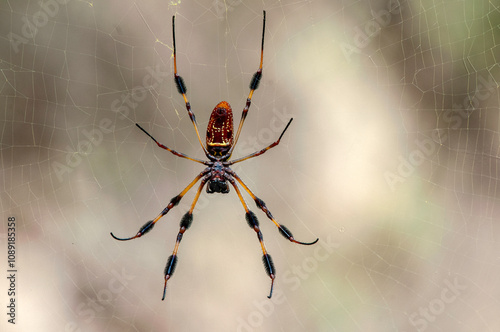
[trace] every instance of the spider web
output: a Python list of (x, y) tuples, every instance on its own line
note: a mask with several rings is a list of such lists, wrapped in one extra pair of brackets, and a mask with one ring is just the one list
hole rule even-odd
[[(499, 164), (500, 1), (398, 1), (273, 1), (251, 4), (240, 1), (115, 1), (45, 0), (41, 1), (4, 1), (0, 7), (0, 72), (2, 193), (2, 244), (7, 242), (7, 219), (16, 217), (16, 325), (9, 324), (4, 314), (2, 330), (111, 331), (459, 331), (497, 331), (500, 288), (498, 281), (500, 238), (499, 226)], [(278, 271), (272, 300), (266, 298), (270, 281), (262, 267), (260, 247), (253, 231), (245, 224), (243, 207), (233, 189), (229, 195), (200, 195), (192, 225), (180, 244), (178, 265), (162, 303), (163, 269), (174, 245), (180, 219), (192, 203), (196, 186), (145, 237), (127, 242), (114, 241), (109, 232), (126, 238), (155, 216), (203, 169), (200, 165), (176, 157), (158, 147), (134, 125), (138, 123), (165, 145), (196, 158), (204, 158), (182, 99), (173, 83), (171, 16), (176, 15), (178, 70), (187, 83), (188, 97), (196, 116), (203, 141), (210, 112), (221, 99), (230, 102), (237, 122), (248, 94), (248, 84), (259, 63), (263, 8), (267, 13), (263, 79), (256, 93), (233, 157), (241, 157), (275, 141), (291, 116), (295, 119), (278, 146), (259, 157), (233, 167), (257, 196), (263, 199), (277, 220), (292, 230), (296, 239), (306, 242), (321, 238), (315, 246), (298, 246), (285, 241), (245, 192), (245, 200), (259, 218), (267, 248)], [(0, 283), (3, 308), (10, 302), (6, 277)]]

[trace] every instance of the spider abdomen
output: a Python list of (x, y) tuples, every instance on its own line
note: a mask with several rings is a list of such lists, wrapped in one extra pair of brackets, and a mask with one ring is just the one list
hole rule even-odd
[(231, 107), (228, 102), (222, 101), (216, 105), (211, 114), (207, 128), (206, 143), (208, 152), (214, 156), (223, 156), (230, 150), (233, 144), (233, 116)]

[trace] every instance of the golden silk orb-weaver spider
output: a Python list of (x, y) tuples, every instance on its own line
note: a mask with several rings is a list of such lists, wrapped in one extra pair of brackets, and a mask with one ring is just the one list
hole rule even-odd
[(174, 79), (179, 93), (183, 96), (188, 114), (193, 125), (200, 144), (208, 160), (206, 161), (190, 157), (182, 153), (175, 151), (160, 143), (137, 123), (136, 126), (152, 139), (159, 147), (168, 151), (175, 155), (207, 166), (188, 186), (176, 196), (172, 198), (167, 206), (156, 218), (144, 224), (134, 236), (127, 238), (118, 238), (112, 232), (111, 235), (114, 239), (122, 241), (131, 240), (140, 237), (151, 230), (159, 219), (165, 215), (178, 204), (185, 194), (201, 179), (199, 186), (189, 210), (182, 218), (173, 253), (169, 257), (164, 272), (164, 287), (162, 300), (164, 300), (166, 293), (167, 282), (173, 274), (176, 266), (178, 257), (177, 252), (184, 233), (190, 226), (193, 220), (193, 211), (203, 188), (207, 184), (206, 193), (229, 193), (229, 183), (234, 189), (245, 210), (245, 217), (248, 224), (257, 234), (263, 253), (263, 261), (267, 274), (271, 279), (271, 288), (268, 297), (271, 299), (276, 272), (271, 256), (267, 252), (257, 217), (248, 207), (236, 182), (252, 197), (256, 204), (279, 229), (280, 234), (292, 242), (304, 245), (312, 245), (320, 239), (307, 243), (295, 240), (292, 234), (287, 228), (276, 221), (262, 199), (257, 197), (229, 166), (263, 154), (270, 149), (278, 145), (283, 135), (294, 118), (290, 120), (276, 141), (265, 148), (241, 158), (229, 161), (240, 134), (249, 109), (254, 91), (258, 88), (262, 73), (266, 12), (263, 11), (263, 25), (260, 64), (250, 83), (250, 90), (235, 137), (233, 130), (233, 119), (232, 110), (229, 104), (223, 101), (216, 105), (212, 112), (207, 126), (206, 147), (202, 143), (195, 117), (186, 95), (186, 86), (181, 76), (177, 74), (175, 32), (175, 16), (172, 17), (174, 72)]

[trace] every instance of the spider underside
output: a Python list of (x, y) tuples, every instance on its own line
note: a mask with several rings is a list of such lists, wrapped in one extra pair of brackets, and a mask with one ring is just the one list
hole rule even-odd
[(276, 221), (264, 202), (254, 194), (229, 166), (260, 155), (278, 145), (283, 135), (291, 123), (293, 118), (287, 123), (278, 140), (261, 150), (241, 158), (229, 161), (238, 139), (249, 109), (254, 91), (258, 88), (262, 74), (263, 54), (266, 14), (264, 10), (263, 15), (263, 23), (260, 64), (258, 69), (253, 76), (250, 85), (250, 92), (243, 110), (235, 137), (233, 130), (233, 121), (232, 110), (229, 104), (223, 101), (216, 105), (211, 115), (207, 128), (206, 147), (202, 143), (195, 117), (186, 95), (186, 87), (182, 77), (178, 75), (176, 61), (175, 24), (175, 16), (172, 17), (174, 68), (174, 79), (179, 93), (183, 96), (190, 119), (193, 125), (200, 144), (208, 160), (202, 160), (190, 157), (182, 153), (175, 151), (160, 143), (137, 123), (136, 126), (152, 139), (158, 146), (179, 157), (191, 160), (206, 166), (183, 191), (171, 199), (169, 203), (157, 217), (143, 225), (134, 236), (127, 238), (118, 238), (111, 232), (112, 237), (121, 241), (131, 240), (140, 237), (150, 231), (158, 220), (169, 212), (196, 183), (200, 181), (196, 194), (188, 212), (182, 218), (173, 253), (169, 257), (164, 272), (165, 277), (162, 301), (165, 297), (167, 282), (173, 274), (177, 263), (177, 252), (184, 233), (191, 225), (193, 218), (193, 211), (203, 188), (206, 184), (206, 193), (229, 193), (230, 189), (229, 184), (233, 187), (245, 210), (245, 218), (248, 224), (257, 234), (263, 253), (263, 261), (267, 274), (271, 279), (271, 287), (268, 299), (272, 296), (276, 271), (271, 257), (267, 252), (257, 217), (248, 207), (239, 189), (238, 184), (252, 197), (256, 204), (279, 229), (280, 234), (292, 242), (304, 245), (312, 245), (320, 239), (308, 243), (295, 240), (292, 234), (287, 228)]

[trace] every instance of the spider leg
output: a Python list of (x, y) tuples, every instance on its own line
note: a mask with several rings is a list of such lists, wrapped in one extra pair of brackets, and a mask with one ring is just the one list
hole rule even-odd
[(178, 92), (183, 96), (188, 114), (196, 132), (199, 142), (202, 148), (206, 155), (210, 155), (203, 144), (201, 139), (196, 121), (195, 116), (191, 109), (191, 107), (186, 95), (187, 90), (183, 78), (177, 73), (176, 56), (176, 52), (175, 29), (175, 16), (173, 16), (172, 19), (173, 46), (174, 66), (174, 80), (177, 87)]
[(259, 240), (262, 249), (263, 255), (262, 259), (266, 270), (267, 275), (271, 278), (271, 286), (270, 293), (267, 298), (272, 298), (273, 287), (276, 274), (273, 262), (271, 256), (267, 252), (264, 242), (262, 234), (259, 227), (259, 222), (255, 214), (251, 211), (249, 209), (241, 194), (241, 193), (233, 178), (227, 175), (226, 178), (231, 183), (235, 190), (246, 212), (245, 217), (249, 226), (255, 231)]
[(266, 19), (266, 13), (267, 12), (263, 11), (263, 27), (262, 32), (261, 51), (260, 64), (258, 70), (254, 74), (251, 81), (250, 86), (249, 85), (250, 90), (249, 94), (247, 98), (246, 104), (243, 110), (237, 132), (235, 136), (234, 143), (229, 152), (228, 153), (229, 157), (231, 155), (240, 135), (241, 131), (249, 109), (254, 91), (258, 88), (260, 81), (262, 77), (263, 55), (264, 47), (265, 25)]
[(159, 147), (164, 149), (179, 157), (187, 159), (203, 164), (207, 165), (209, 163), (208, 162), (200, 160), (199, 159), (190, 157), (184, 154), (171, 149), (164, 145), (160, 143), (151, 135), (144, 129), (138, 124), (136, 122), (136, 126), (140, 129), (154, 141)]
[(256, 204), (277, 227), (278, 227), (280, 234), (286, 238), (290, 241), (294, 243), (305, 245), (311, 245), (316, 243), (320, 239), (318, 238), (312, 242), (302, 242), (295, 240), (292, 234), (288, 228), (281, 224), (276, 221), (267, 207), (265, 203), (252, 192), (235, 172), (228, 168), (226, 168), (226, 172), (235, 178), (240, 184), (249, 194), (254, 200)]
[(244, 157), (227, 162), (224, 164), (228, 166), (251, 158), (259, 156), (266, 152), (268, 150), (278, 145), (283, 135), (292, 121), (294, 119), (292, 118), (291, 118), (279, 137), (277, 141), (273, 142), (272, 144), (261, 150), (253, 153)]
[(120, 241), (125, 241), (130, 240), (141, 237), (141, 236), (150, 231), (151, 231), (155, 224), (159, 219), (165, 215), (174, 207), (179, 203), (182, 198), (198, 180), (204, 176), (209, 172), (209, 168), (207, 168), (198, 175), (181, 193), (176, 196), (172, 198), (168, 205), (164, 209), (154, 220), (151, 220), (144, 224), (137, 233), (137, 234), (131, 237), (127, 238), (120, 238), (115, 236), (112, 232), (110, 233), (113, 238)]
[(164, 300), (166, 293), (167, 282), (173, 274), (177, 263), (177, 253), (179, 245), (182, 239), (184, 233), (190, 226), (192, 222), (193, 218), (192, 213), (200, 195), (201, 191), (208, 179), (205, 177), (201, 182), (195, 196), (190, 209), (182, 218), (180, 224), (180, 229), (178, 233), (174, 249), (172, 255), (170, 255), (167, 261), (164, 272), (165, 278), (163, 295), (162, 300)]

